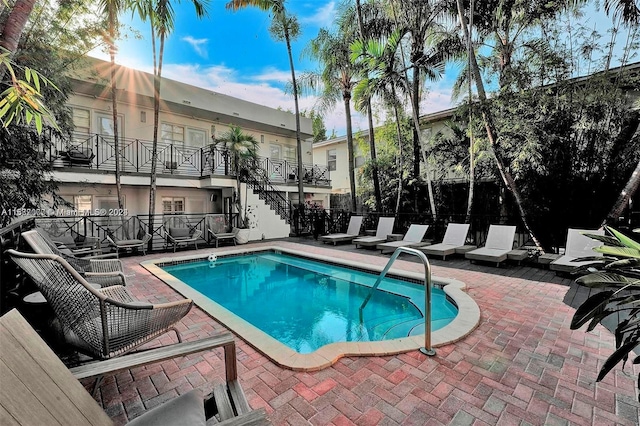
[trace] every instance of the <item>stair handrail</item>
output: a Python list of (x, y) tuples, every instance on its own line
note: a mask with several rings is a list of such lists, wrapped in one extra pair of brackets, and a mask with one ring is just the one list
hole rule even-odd
[(270, 180), (266, 174), (265, 170), (261, 168), (256, 168), (254, 169), (248, 169), (246, 183), (263, 195), (267, 203), (284, 219), (287, 224), (290, 223), (291, 202), (280, 194), (272, 185)]
[(424, 354), (433, 357), (436, 353), (431, 344), (431, 308), (432, 288), (431, 271), (430, 264), (425, 254), (421, 251), (413, 248), (405, 247), (399, 247), (394, 252), (372, 287), (369, 293), (359, 308), (360, 316), (362, 320), (362, 311), (369, 301), (375, 291), (390, 269), (392, 265), (401, 253), (405, 253), (417, 256), (423, 263), (425, 270), (425, 310), (424, 314), (425, 320), (425, 345), (418, 350)]

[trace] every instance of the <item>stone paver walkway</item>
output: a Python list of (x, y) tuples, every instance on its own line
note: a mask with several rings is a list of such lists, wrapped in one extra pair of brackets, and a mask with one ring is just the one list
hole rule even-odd
[[(520, 424), (545, 425), (633, 425), (639, 423), (640, 405), (637, 401), (636, 382), (639, 369), (615, 369), (601, 383), (595, 383), (597, 372), (614, 347), (613, 335), (599, 325), (594, 332), (570, 331), (569, 326), (574, 309), (562, 303), (571, 282), (543, 269), (511, 265), (500, 269), (455, 259), (447, 262), (432, 261), (434, 276), (456, 278), (467, 284), (469, 293), (480, 306), (482, 317), (480, 326), (462, 341), (437, 349), (437, 356), (428, 358), (417, 351), (396, 356), (380, 357), (344, 358), (329, 368), (311, 373), (295, 372), (279, 368), (242, 340), (236, 340), (240, 380), (252, 408), (265, 407), (275, 425), (442, 425), (516, 425)], [(106, 377), (96, 397), (116, 424), (122, 424), (159, 404), (198, 386), (207, 392), (224, 379), (222, 351), (211, 352), (184, 357)], [(129, 287), (136, 297), (155, 303), (176, 300), (182, 297), (143, 269), (137, 262), (165, 254), (123, 258)], [(184, 340), (196, 340), (225, 330), (196, 306), (179, 325)], [(366, 250), (340, 248), (340, 257), (383, 266), (389, 258)], [(331, 255), (333, 249), (307, 243), (301, 250)], [(422, 266), (410, 260), (398, 260), (398, 267), (420, 271)], [(149, 344), (153, 346), (175, 342), (175, 335), (171, 332)], [(90, 389), (92, 380), (84, 383)], [(215, 248), (200, 252), (216, 252)]]

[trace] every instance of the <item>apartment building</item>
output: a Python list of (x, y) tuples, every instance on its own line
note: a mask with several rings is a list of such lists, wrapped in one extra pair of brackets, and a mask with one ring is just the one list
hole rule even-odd
[[(240, 126), (243, 132), (254, 136), (259, 143), (259, 167), (249, 185), (243, 184), (241, 189), (242, 201), (262, 221), (256, 234), (260, 238), (282, 237), (289, 234), (288, 220), (283, 213), (288, 207), (281, 206), (276, 209), (261, 198), (261, 193), (269, 192), (282, 202), (294, 205), (298, 203), (297, 176), (302, 175), (306, 195), (330, 192), (330, 176), (326, 167), (314, 165), (311, 149), (312, 125), (310, 119), (301, 117), (302, 154), (303, 162), (301, 169), (297, 163), (296, 128), (294, 114), (260, 105), (208, 90), (162, 78), (158, 136), (156, 212), (165, 214), (188, 213), (219, 213), (231, 216), (233, 212), (236, 183), (232, 160), (217, 142), (232, 125)], [(58, 194), (74, 205), (78, 212), (109, 212), (118, 207), (116, 194), (114, 130), (110, 87), (110, 63), (88, 57), (85, 66), (73, 73), (73, 93), (68, 102), (72, 112), (75, 129), (71, 139), (56, 140), (50, 154), (54, 167), (53, 177), (60, 182)], [(117, 108), (121, 178), (124, 207), (128, 215), (148, 214), (154, 119), (153, 96), (153, 75), (122, 66), (116, 66)]]

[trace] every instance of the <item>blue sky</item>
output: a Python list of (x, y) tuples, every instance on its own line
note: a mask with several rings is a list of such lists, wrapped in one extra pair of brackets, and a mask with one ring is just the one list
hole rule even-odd
[[(255, 8), (247, 8), (233, 13), (225, 9), (226, 0), (210, 0), (209, 16), (200, 20), (196, 19), (193, 6), (187, 1), (174, 4), (176, 15), (175, 29), (166, 42), (163, 70), (164, 77), (180, 81), (271, 107), (293, 110), (293, 96), (284, 93), (284, 85), (291, 79), (285, 43), (273, 41), (269, 33), (271, 18), (267, 13)], [(289, 0), (287, 4), (288, 10), (297, 16), (302, 30), (302, 35), (292, 43), (296, 73), (317, 69), (316, 64), (307, 59), (301, 59), (300, 54), (310, 39), (316, 36), (320, 27), (331, 27), (340, 0)], [(152, 72), (152, 56), (149, 25), (128, 14), (120, 18), (121, 22), (138, 31), (139, 39), (130, 34), (126, 39), (118, 42), (118, 63), (137, 69)], [(429, 92), (422, 104), (421, 112), (426, 114), (455, 106), (450, 100), (451, 86), (457, 72), (456, 68), (449, 68), (443, 79), (435, 83), (429, 83)], [(344, 112), (340, 102), (334, 112), (324, 117), (328, 135), (334, 129), (339, 136), (345, 133)], [(589, 12), (585, 19), (593, 22), (603, 34), (610, 21), (603, 13)], [(310, 110), (315, 104), (315, 96), (303, 96), (300, 101), (300, 108)], [(354, 117), (354, 130), (366, 128), (366, 118), (356, 113)], [(92, 51), (92, 55), (108, 60), (107, 54)]]

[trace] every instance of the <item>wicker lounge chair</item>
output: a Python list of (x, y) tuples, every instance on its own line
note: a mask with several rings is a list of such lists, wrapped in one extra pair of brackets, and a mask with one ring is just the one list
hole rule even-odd
[(152, 304), (134, 299), (124, 286), (112, 286), (96, 289), (88, 282), (60, 256), (23, 253), (13, 250), (6, 251), (16, 264), (28, 274), (47, 301), (60, 322), (66, 341), (80, 351), (96, 358), (105, 359), (120, 355), (130, 351), (150, 340), (171, 330), (175, 331), (180, 341), (181, 337), (174, 325), (189, 312), (194, 303), (189, 299), (160, 304)]
[(490, 262), (495, 262), (497, 267), (502, 262), (506, 260), (509, 253), (513, 248), (516, 226), (496, 225), (490, 225), (486, 241), (485, 246), (465, 253), (466, 258), (472, 261), (476, 260)]
[(417, 247), (423, 244), (422, 240), (428, 229), (429, 225), (423, 225), (411, 224), (407, 232), (404, 236), (402, 240), (398, 241), (391, 241), (383, 243), (377, 245), (376, 248), (381, 250), (381, 253), (392, 252), (399, 247)]
[(215, 386), (213, 392), (205, 397), (200, 389), (191, 390), (146, 412), (129, 423), (130, 426), (174, 426), (178, 425), (203, 426), (215, 416), (220, 425), (270, 425), (264, 409), (251, 410), (237, 379), (237, 365), (233, 335), (227, 333), (198, 341), (166, 346), (144, 352), (144, 357), (136, 357), (132, 354), (116, 359), (83, 365), (69, 370), (17, 310), (12, 310), (0, 318), (0, 363), (4, 368), (2, 378), (4, 391), (0, 393), (0, 418), (3, 424), (20, 425), (78, 425), (113, 426), (113, 422), (77, 379), (94, 376), (93, 372), (100, 374), (109, 374), (134, 367), (220, 347), (224, 347), (226, 382)]
[(119, 254), (120, 250), (137, 249), (139, 248), (142, 249), (143, 255), (146, 255), (146, 247), (152, 237), (150, 234), (146, 233), (144, 235), (141, 239), (130, 239), (120, 240), (116, 239), (112, 231), (108, 230), (106, 236), (107, 240), (111, 246), (115, 247), (116, 251), (116, 257), (119, 258)]
[(576, 267), (590, 264), (599, 263), (598, 261), (584, 261), (576, 262), (574, 259), (592, 257), (601, 257), (603, 254), (593, 251), (593, 248), (601, 246), (603, 243), (581, 234), (586, 233), (600, 235), (604, 235), (604, 230), (598, 230), (576, 229), (569, 228), (568, 230), (565, 250), (565, 254), (549, 264), (549, 268), (554, 271), (562, 273), (570, 272)]
[(319, 240), (325, 243), (332, 243), (335, 245), (339, 242), (352, 242), (352, 240), (358, 237), (362, 225), (363, 217), (361, 216), (351, 216), (349, 222), (348, 227), (346, 233), (336, 233), (323, 236), (319, 237)]
[(165, 227), (165, 247), (168, 247), (169, 245), (173, 246), (174, 253), (179, 245), (185, 245), (194, 244), (196, 249), (198, 249), (197, 243), (200, 238), (202, 234), (202, 230), (194, 229), (187, 227)]
[(216, 233), (210, 228), (207, 229), (209, 237), (215, 242), (216, 249), (219, 245), (219, 241), (233, 241), (233, 244), (236, 245), (236, 239), (235, 239), (237, 234), (236, 232), (232, 232)]
[(99, 284), (103, 287), (114, 285), (126, 285), (126, 283), (123, 266), (121, 261), (117, 259), (95, 259), (88, 257), (78, 258), (62, 250), (50, 239), (48, 233), (39, 228), (21, 233), (21, 236), (36, 254), (49, 254), (59, 256), (63, 258), (79, 273), (92, 283)]
[(449, 223), (445, 232), (445, 234), (441, 243), (419, 248), (423, 252), (428, 255), (442, 256), (444, 261), (447, 256), (455, 253), (457, 248), (464, 247), (470, 224)]
[(387, 241), (387, 236), (392, 234), (395, 221), (395, 217), (380, 217), (379, 220), (375, 236), (363, 237), (357, 238), (352, 241), (356, 246), (356, 248), (360, 247), (374, 247), (378, 244), (382, 243)]

